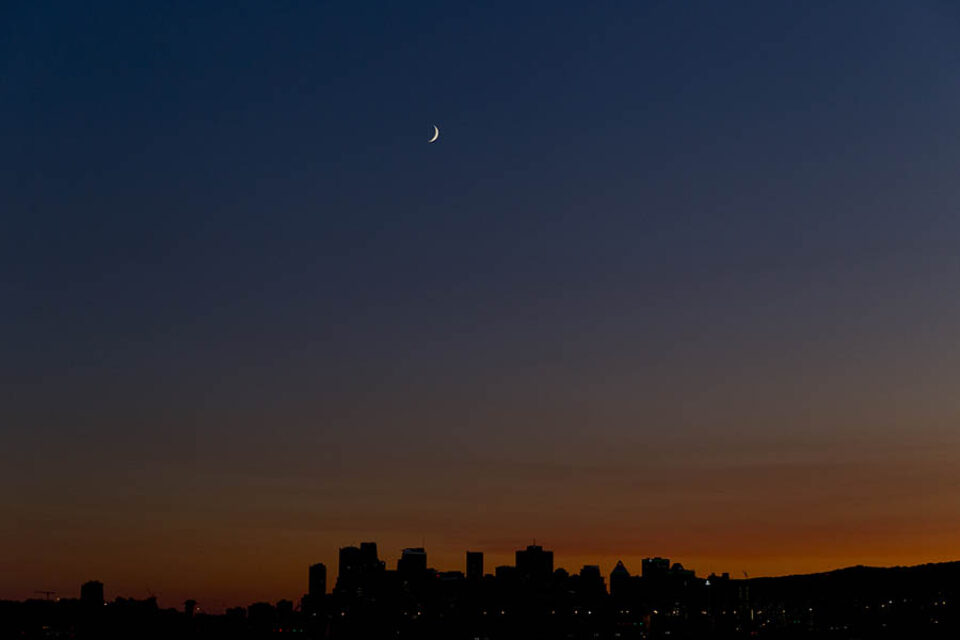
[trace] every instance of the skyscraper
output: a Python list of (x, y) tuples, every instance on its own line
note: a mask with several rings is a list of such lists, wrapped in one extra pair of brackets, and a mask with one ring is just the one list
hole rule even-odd
[(631, 575), (621, 560), (617, 564), (610, 574), (610, 593), (614, 596), (623, 596), (629, 591), (629, 587), (631, 583)]
[(515, 563), (519, 576), (524, 579), (541, 581), (549, 579), (553, 572), (553, 551), (545, 551), (540, 545), (528, 545), (526, 550), (518, 550), (515, 555), (516, 559)]
[(427, 569), (427, 555), (425, 549), (421, 547), (403, 549), (397, 564), (398, 573), (406, 579), (418, 578), (423, 577)]
[(668, 558), (655, 557), (653, 558), (643, 558), (641, 565), (641, 574), (643, 578), (655, 580), (665, 578), (670, 570), (670, 562)]
[(324, 596), (326, 592), (326, 566), (322, 563), (317, 563), (309, 566), (308, 583), (308, 595), (312, 598), (319, 598)]
[(382, 577), (386, 564), (378, 559), (376, 542), (364, 542), (358, 547), (352, 546), (341, 548), (339, 554), (339, 570), (335, 592), (359, 592), (371, 586)]
[(480, 580), (483, 576), (483, 552), (466, 551), (466, 576), (468, 580)]
[(373, 566), (379, 563), (377, 547), (377, 542), (361, 542), (360, 547), (360, 557), (365, 564), (369, 566)]
[(606, 594), (606, 587), (599, 566), (595, 565), (584, 565), (579, 573), (579, 588), (582, 594)]

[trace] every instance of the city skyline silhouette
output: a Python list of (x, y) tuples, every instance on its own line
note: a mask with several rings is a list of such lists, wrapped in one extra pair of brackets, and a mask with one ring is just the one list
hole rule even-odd
[[(428, 574), (434, 577), (458, 575), (466, 580), (499, 577), (501, 571), (515, 572), (520, 576), (530, 572), (529, 566), (539, 566), (536, 560), (526, 560), (525, 556), (535, 554), (546, 558), (546, 568), (541, 571), (545, 575), (551, 575), (557, 570), (573, 576), (584, 569), (595, 570), (607, 581), (603, 589), (609, 589), (609, 580), (619, 572), (630, 571), (631, 560), (636, 559), (632, 567), (647, 570), (648, 564), (664, 571), (679, 571), (682, 575), (701, 580), (707, 580), (721, 576), (735, 580), (756, 581), (800, 578), (857, 569), (883, 570), (912, 569), (924, 566), (960, 566), (960, 560), (945, 560), (904, 567), (900, 565), (890, 566), (864, 565), (832, 567), (822, 571), (773, 575), (751, 575), (745, 570), (710, 571), (709, 575), (667, 557), (629, 553), (621, 554), (610, 569), (594, 563), (572, 565), (561, 556), (555, 564), (554, 550), (547, 550), (532, 537), (525, 548), (521, 547), (508, 554), (490, 554), (482, 549), (462, 550), (460, 563), (453, 566), (435, 566), (425, 546), (403, 548), (393, 557), (381, 556), (382, 548), (375, 540), (339, 547), (332, 565), (318, 560), (307, 565), (306, 594), (331, 594), (351, 588), (344, 587), (340, 577), (346, 565), (348, 574), (360, 565), (379, 572), (402, 575), (412, 573)], [(113, 593), (117, 597), (146, 597), (156, 599), (160, 605), (170, 606), (185, 601), (197, 603), (193, 598), (184, 599), (178, 594), (165, 598), (149, 589), (141, 593)], [(68, 588), (62, 591), (35, 589), (20, 599), (25, 600), (44, 596), (45, 600), (74, 597)], [(242, 602), (225, 602), (215, 599), (208, 601), (206, 611), (213, 613), (222, 613), (231, 607), (242, 606)], [(85, 581), (82, 587), (94, 586), (101, 600), (110, 601), (104, 595), (104, 584), (98, 579)], [(291, 599), (293, 594), (285, 593), (257, 599), (268, 601)], [(347, 582), (359, 579), (348, 575)]]
[[(572, 573), (531, 594), (564, 602), (622, 565), (634, 574), (655, 556), (731, 580), (834, 572), (845, 567), (919, 567), (958, 560), (960, 468), (960, 189), (960, 7), (942, 0), (718, 3), (710, 0), (410, 2), (127, 2), (6, 2), (0, 10), (0, 597), (20, 614), (79, 619), (78, 588), (92, 579), (125, 605), (86, 621), (122, 626), (123, 616), (178, 625), (234, 623), (266, 632), (297, 617), (307, 567), (321, 563), (333, 586), (342, 545), (374, 540), (387, 564), (439, 569), (465, 572), (465, 550), (483, 552), (485, 568), (511, 565), (533, 539)], [(421, 631), (428, 622), (402, 622), (401, 600), (423, 598), (438, 629), (451, 622), (438, 612), (450, 605), (473, 631), (476, 598), (512, 598), (508, 578), (467, 597), (453, 576), (405, 590), (390, 575), (368, 587), (385, 591), (396, 632)], [(691, 625), (727, 623), (698, 605), (705, 590), (685, 590)], [(635, 588), (642, 609), (677, 586), (648, 581)], [(208, 613), (267, 602), (226, 622)], [(889, 570), (927, 596), (920, 574)], [(912, 608), (898, 630), (935, 618)], [(824, 587), (847, 614), (854, 609), (843, 590)]]
[(426, 547), (404, 548), (391, 569), (374, 540), (339, 548), (335, 583), (329, 584), (327, 566), (314, 562), (306, 570), (305, 593), (297, 599), (255, 602), (212, 612), (191, 597), (179, 608), (166, 606), (154, 595), (141, 600), (120, 596), (110, 599), (101, 580), (88, 580), (81, 585), (79, 598), (55, 597), (53, 591), (37, 591), (46, 598), (20, 602), (0, 601), (0, 633), (27, 638), (40, 637), (109, 638), (140, 634), (144, 637), (223, 638), (267, 638), (290, 632), (321, 640), (382, 637), (452, 638), (599, 638), (624, 639), (689, 638), (901, 637), (905, 633), (945, 639), (960, 630), (960, 562), (886, 568), (856, 566), (823, 573), (777, 577), (733, 577), (727, 572), (698, 577), (696, 571), (664, 557), (643, 558), (639, 573), (620, 562), (606, 576), (597, 565), (584, 565), (577, 573), (555, 566), (554, 552), (534, 543), (515, 551), (513, 564), (485, 568), (483, 551), (465, 551), (463, 570), (439, 570), (432, 567)]

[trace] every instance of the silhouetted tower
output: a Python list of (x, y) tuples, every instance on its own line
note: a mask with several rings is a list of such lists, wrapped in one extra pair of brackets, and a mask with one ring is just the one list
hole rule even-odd
[(427, 569), (427, 555), (425, 549), (421, 547), (403, 549), (401, 556), (397, 564), (397, 572), (406, 579), (417, 578), (423, 577)]
[(377, 542), (362, 542), (360, 545), (360, 554), (363, 562), (369, 566), (373, 567), (379, 563), (377, 547)]
[(670, 560), (665, 558), (656, 557), (654, 558), (646, 558), (642, 560), (642, 572), (641, 574), (644, 579), (651, 579), (656, 580), (666, 578), (670, 570)]
[(326, 592), (326, 566), (322, 563), (317, 563), (309, 566), (308, 581), (308, 595), (312, 598), (320, 598), (324, 596)]
[(483, 552), (466, 551), (466, 578), (469, 580), (480, 580), (483, 576)]
[(371, 587), (382, 574), (385, 567), (384, 563), (378, 559), (376, 543), (372, 542), (361, 543), (360, 548), (352, 546), (341, 548), (339, 552), (339, 572), (335, 592), (356, 592), (361, 591), (366, 587)]
[(529, 580), (535, 580), (540, 581), (549, 579), (553, 572), (553, 551), (545, 551), (540, 545), (528, 545), (526, 550), (517, 550), (515, 556), (515, 563), (517, 571), (521, 578)]
[(94, 580), (86, 582), (81, 586), (80, 595), (81, 602), (85, 605), (96, 606), (103, 606), (104, 600), (104, 591), (102, 582)]
[(189, 599), (184, 602), (184, 613), (186, 617), (191, 618), (195, 614), (197, 602), (191, 599)]
[(598, 565), (584, 565), (579, 573), (579, 586), (581, 593), (585, 594), (598, 595), (606, 593), (606, 588), (602, 574)]
[(626, 568), (622, 561), (618, 561), (610, 576), (610, 592), (612, 596), (620, 596), (624, 595), (628, 592), (631, 579), (630, 573)]
[(359, 548), (354, 546), (340, 548), (339, 553), (339, 557), (338, 576), (336, 586), (336, 591), (353, 591), (360, 583), (362, 578), (363, 568), (362, 556)]

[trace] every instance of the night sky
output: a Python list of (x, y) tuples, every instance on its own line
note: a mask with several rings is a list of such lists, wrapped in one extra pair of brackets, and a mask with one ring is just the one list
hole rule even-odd
[(193, 597), (208, 609), (303, 594), (308, 563), (324, 561), (335, 577), (337, 547), (376, 539), (391, 568), (402, 547), (426, 545), (432, 567), (462, 570), (464, 549), (486, 551), (488, 571), (535, 538), (569, 569), (598, 563), (607, 574), (619, 558), (637, 572), (641, 556), (666, 555), (695, 570), (773, 575), (859, 564), (908, 564), (960, 558), (960, 10), (953, 2), (311, 2), (5, 2), (0, 14), (0, 598), (30, 598), (38, 588), (75, 596), (82, 580), (103, 579), (108, 597), (158, 595), (165, 606)]

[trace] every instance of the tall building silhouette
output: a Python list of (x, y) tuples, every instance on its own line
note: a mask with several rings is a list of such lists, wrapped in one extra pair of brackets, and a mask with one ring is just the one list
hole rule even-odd
[(617, 564), (610, 574), (610, 592), (612, 596), (620, 596), (624, 595), (628, 592), (631, 581), (631, 575), (621, 560)]
[(653, 558), (643, 558), (642, 563), (641, 574), (643, 578), (656, 580), (665, 578), (669, 574), (670, 568), (670, 560), (666, 558), (655, 557)]
[(326, 566), (322, 563), (317, 563), (309, 566), (308, 583), (308, 595), (312, 598), (318, 598), (324, 596), (326, 592)]
[(483, 576), (483, 552), (466, 551), (466, 578), (469, 580), (480, 580)]
[(526, 549), (516, 551), (515, 558), (515, 564), (517, 572), (522, 579), (542, 581), (549, 579), (553, 572), (553, 551), (545, 551), (540, 545), (528, 545)]
[(579, 572), (579, 586), (582, 592), (589, 593), (606, 593), (606, 587), (599, 566), (595, 565), (584, 565)]
[(362, 573), (363, 563), (360, 548), (353, 546), (340, 548), (339, 553), (338, 574), (337, 587), (339, 588), (345, 584), (357, 581)]
[(419, 547), (417, 548), (407, 548), (402, 550), (401, 556), (397, 563), (397, 570), (400, 575), (407, 579), (422, 577), (426, 573), (427, 567), (427, 555), (424, 548)]
[(369, 564), (372, 566), (379, 562), (376, 542), (361, 542), (360, 547), (360, 553), (364, 562)]
[(385, 569), (385, 563), (379, 560), (377, 553), (377, 545), (373, 542), (364, 542), (358, 547), (352, 546), (341, 548), (339, 552), (339, 569), (335, 592), (342, 593), (359, 593), (372, 586), (382, 575)]

